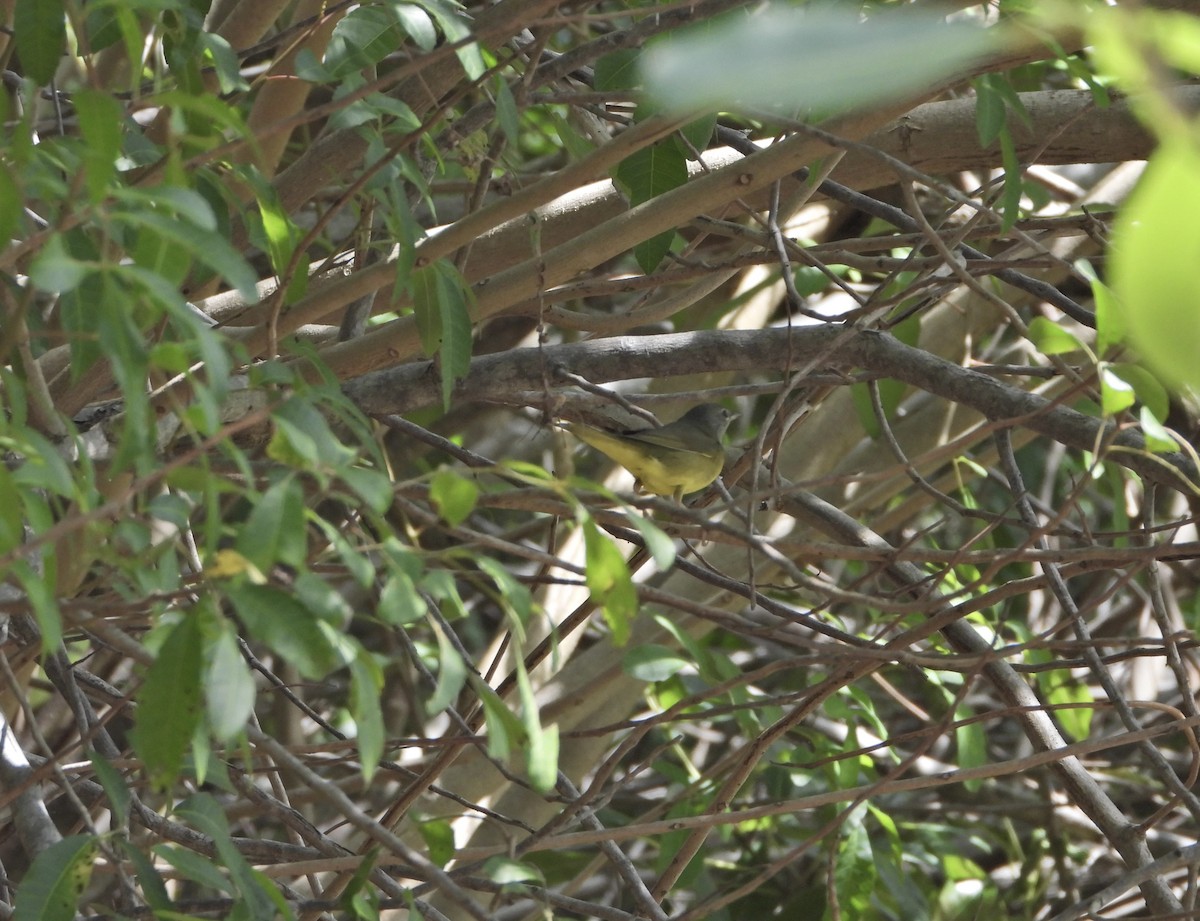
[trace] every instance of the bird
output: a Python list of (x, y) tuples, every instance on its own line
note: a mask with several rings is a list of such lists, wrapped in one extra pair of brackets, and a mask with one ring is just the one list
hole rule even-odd
[(704, 403), (693, 407), (677, 420), (664, 426), (627, 431), (608, 430), (576, 422), (567, 423), (566, 428), (576, 437), (625, 467), (633, 474), (641, 488), (655, 495), (673, 497), (677, 503), (686, 495), (708, 487), (722, 473), (725, 457), (723, 437), (736, 415), (718, 403)]

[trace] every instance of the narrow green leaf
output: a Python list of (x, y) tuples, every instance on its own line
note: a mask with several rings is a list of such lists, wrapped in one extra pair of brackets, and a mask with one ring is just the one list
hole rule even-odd
[(201, 720), (202, 634), (198, 612), (190, 612), (172, 629), (147, 673), (138, 697), (138, 706), (132, 738), (136, 750), (153, 785), (160, 790), (170, 789), (179, 773), (194, 732)]
[(1004, 129), (1006, 124), (1004, 100), (994, 86), (993, 75), (987, 74), (977, 78), (974, 82), (976, 93), (976, 126), (981, 146), (986, 148), (996, 140)]
[(356, 496), (364, 502), (367, 508), (378, 514), (384, 513), (392, 504), (394, 484), (386, 474), (378, 470), (361, 467), (347, 467), (340, 471), (339, 475), (343, 483), (353, 491)]
[(441, 626), (435, 623), (434, 628), (438, 642), (438, 676), (437, 683), (433, 696), (427, 701), (426, 711), (429, 716), (437, 715), (454, 703), (466, 682), (469, 669), (458, 650), (446, 635)]
[(228, 625), (224, 625), (210, 646), (205, 692), (209, 728), (218, 742), (225, 743), (242, 731), (253, 710), (256, 695), (254, 679), (238, 645), (236, 635)]
[(383, 689), (383, 674), (380, 667), (367, 651), (363, 650), (350, 663), (351, 686), (350, 691), (351, 712), (355, 725), (355, 734), (360, 756), (364, 781), (370, 782), (383, 756), (385, 736), (380, 700)]
[(276, 921), (280, 918), (291, 919), (294, 915), (274, 883), (260, 872), (253, 870), (232, 841), (229, 826), (218, 804), (209, 794), (201, 793), (189, 798), (176, 807), (176, 814), (190, 822), (193, 826), (211, 838), (221, 860), (229, 872), (241, 902), (240, 911), (235, 911), (233, 915), (247, 918), (251, 921)]
[(521, 747), (524, 743), (524, 730), (521, 722), (508, 708), (495, 691), (473, 672), (467, 677), (484, 709), (487, 729), (489, 756), (502, 761), (507, 760), (512, 751)]
[(501, 595), (501, 600), (517, 642), (522, 644), (525, 639), (525, 628), (533, 614), (534, 608), (533, 597), (527, 586), (522, 583), (510, 571), (497, 561), (489, 557), (480, 557), (476, 561), (480, 569), (494, 581)]
[(0, 243), (5, 243), (16, 236), (21, 225), (23, 194), (12, 172), (7, 164), (0, 162)]
[(622, 646), (628, 641), (631, 631), (631, 621), (637, 610), (638, 598), (626, 561), (620, 551), (608, 537), (603, 534), (590, 518), (583, 523), (586, 559), (586, 581), (593, 600), (601, 606), (606, 622), (612, 632), (614, 645)]
[(526, 738), (526, 768), (531, 784), (539, 793), (546, 794), (552, 791), (557, 783), (559, 738), (556, 726), (543, 727), (540, 722), (537, 702), (524, 664), (518, 659), (517, 668), (517, 678), (521, 709), (521, 719)]
[(16, 0), (12, 23), (12, 35), (26, 75), (39, 85), (45, 85), (53, 80), (66, 44), (66, 24), (63, 0)]
[(842, 825), (844, 836), (838, 848), (837, 859), (832, 880), (837, 894), (837, 902), (844, 918), (867, 918), (870, 913), (871, 896), (877, 876), (875, 862), (870, 840), (863, 819), (866, 813), (864, 807), (854, 807), (852, 816)]
[(73, 921), (78, 903), (90, 879), (94, 859), (98, 851), (98, 841), (91, 835), (75, 835), (63, 839), (37, 855), (24, 877), (17, 892), (12, 921)]
[[(686, 183), (688, 174), (685, 154), (672, 138), (635, 152), (619, 164), (614, 173), (614, 179), (626, 192), (632, 205), (639, 205)], [(676, 231), (670, 230), (640, 242), (633, 249), (640, 267), (647, 273), (653, 271), (669, 251)]]
[(393, 10), (404, 30), (419, 48), (423, 51), (431, 51), (437, 44), (437, 31), (432, 20), (427, 12), (414, 3), (399, 3), (394, 6)]
[(663, 570), (668, 569), (672, 566), (676, 558), (675, 541), (646, 516), (631, 511), (626, 514), (626, 519), (641, 533), (645, 546), (658, 568)]
[(131, 801), (131, 792), (122, 775), (110, 762), (93, 749), (88, 755), (93, 771), (104, 790), (113, 816), (114, 824), (118, 827), (125, 827), (129, 818), (129, 808)]
[(229, 879), (222, 873), (212, 859), (185, 848), (160, 845), (153, 848), (153, 852), (167, 862), (183, 879), (193, 881), (209, 888), (216, 892), (233, 893), (235, 890)]
[[(976, 720), (956, 727), (955, 734), (957, 749), (957, 763), (960, 768), (964, 769), (982, 766), (987, 763), (988, 759), (986, 736), (981, 722)], [(956, 713), (956, 719), (965, 720), (974, 715), (969, 707), (962, 706)], [(982, 780), (966, 781), (964, 787), (971, 791), (977, 791), (982, 785)]]
[(172, 909), (172, 902), (162, 878), (143, 849), (134, 845), (123, 837), (117, 837), (114, 843), (123, 855), (132, 863), (142, 894), (150, 908), (157, 912), (165, 912)]
[(443, 407), (449, 409), (453, 388), (456, 382), (469, 372), (473, 344), (471, 313), (474, 303), (470, 287), (452, 265), (442, 260), (434, 264), (437, 271), (438, 303), (442, 339), (439, 354), (439, 365), (442, 379)]
[(38, 572), (23, 559), (13, 564), (10, 571), (15, 574), (28, 603), (32, 605), (37, 624), (42, 636), (42, 649), (47, 654), (59, 648), (62, 641), (62, 619), (53, 583), (53, 567), (48, 560), (42, 572)]
[(84, 153), (86, 185), (92, 202), (102, 201), (108, 193), (109, 185), (116, 173), (117, 161), (121, 151), (121, 139), (124, 113), (119, 102), (112, 94), (84, 88), (76, 92), (74, 99), (81, 133), (85, 142)]
[(1013, 227), (1020, 216), (1020, 208), (1024, 187), (1023, 171), (1017, 155), (1011, 132), (1006, 127), (999, 137), (1005, 178), (1001, 202), (1002, 222), (1002, 229), (1005, 233)]
[(183, 248), (196, 260), (224, 278), (249, 302), (257, 301), (257, 275), (243, 256), (219, 233), (205, 229), (187, 220), (150, 210), (140, 209), (136, 211), (123, 211), (117, 215), (124, 222), (138, 228), (150, 231)]
[(24, 522), (21, 510), (22, 502), (16, 479), (6, 466), (0, 464), (0, 554), (6, 554), (24, 542)]
[(496, 82), (495, 100), (497, 120), (504, 134), (506, 141), (510, 147), (516, 146), (520, 141), (520, 122), (519, 109), (506, 81), (498, 78)]
[[(420, 0), (420, 6), (430, 13), (442, 31), (448, 43), (458, 43), (471, 37), (470, 25), (461, 6), (448, 0)], [(483, 75), (487, 68), (478, 44), (470, 41), (456, 50), (459, 61), (470, 80), (477, 80)]]

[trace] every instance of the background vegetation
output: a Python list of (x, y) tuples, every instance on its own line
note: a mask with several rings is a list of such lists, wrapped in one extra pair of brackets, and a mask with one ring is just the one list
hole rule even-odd
[[(1200, 747), (1196, 738), (1194, 385), (1200, 20), (1169, 5), (852, 3), (767, 9), (739, 0), (680, 2), (202, 0), (7, 0), (0, 161), (0, 446), (2, 800), (0, 910), (20, 916), (559, 918), (1076, 918), (1101, 909), (1164, 919), (1193, 912)], [(702, 399), (737, 409), (723, 485), (677, 504), (634, 495), (629, 477), (566, 439), (554, 419), (636, 421), (635, 406), (669, 420)]]

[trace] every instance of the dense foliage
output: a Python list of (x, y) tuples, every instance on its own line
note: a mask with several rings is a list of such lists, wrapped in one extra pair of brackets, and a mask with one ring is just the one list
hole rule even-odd
[[(1195, 568), (1194, 333), (1200, 20), (1167, 4), (956, 4), (906, 3), (796, 4), (405, 0), (15, 0), (5, 5), (0, 192), (0, 572), (4, 830), (0, 907), (20, 918), (120, 917), (729, 918), (1074, 918), (1105, 908), (1173, 918), (1190, 911), (1199, 819)], [(706, 400), (737, 410), (723, 481), (681, 503), (635, 493), (630, 476), (568, 439), (560, 420), (643, 427)]]

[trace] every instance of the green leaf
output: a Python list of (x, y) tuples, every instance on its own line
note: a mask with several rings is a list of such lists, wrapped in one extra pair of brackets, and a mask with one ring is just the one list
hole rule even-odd
[(384, 684), (383, 673), (379, 665), (365, 649), (350, 662), (350, 696), (351, 712), (355, 725), (355, 735), (359, 750), (364, 782), (370, 782), (383, 756), (385, 736), (380, 700)]
[(23, 194), (12, 172), (7, 164), (0, 162), (0, 241), (7, 241), (16, 236), (21, 225), (23, 213), (21, 205)]
[(30, 278), (36, 288), (49, 293), (60, 294), (71, 291), (78, 287), (92, 267), (68, 254), (62, 234), (53, 234), (39, 250), (30, 267)]
[(1133, 341), (1155, 371), (1171, 385), (1200, 388), (1200, 325), (1197, 321), (1196, 291), (1198, 282), (1197, 261), (1186, 254), (1200, 253), (1200, 223), (1192, 218), (1200, 208), (1200, 151), (1183, 142), (1171, 142), (1156, 150), (1139, 183), (1120, 212), (1114, 228), (1110, 262), (1111, 284), (1123, 311)]
[(414, 312), (425, 356), (437, 355), (441, 376), (444, 408), (449, 408), (454, 383), (469, 370), (472, 346), (471, 323), (470, 315), (473, 302), (471, 291), (455, 268), (444, 260), (440, 260), (411, 274), (411, 281)]
[(594, 79), (594, 88), (598, 91), (618, 91), (634, 89), (640, 87), (640, 76), (638, 66), (641, 55), (640, 49), (619, 49), (600, 58), (595, 62)]
[(1133, 405), (1136, 399), (1133, 386), (1113, 372), (1110, 367), (1102, 367), (1099, 376), (1101, 387), (1101, 406), (1103, 414), (1107, 417), (1113, 416), (1123, 411)]
[(455, 845), (453, 831), (449, 822), (443, 819), (435, 819), (417, 823), (417, 828), (426, 846), (428, 859), (439, 867), (443, 867), (455, 856), (457, 849)]
[(249, 633), (295, 667), (306, 679), (322, 678), (347, 663), (346, 648), (339, 632), (334, 626), (313, 616), (312, 612), (290, 594), (270, 586), (229, 582), (224, 589)]
[(521, 706), (522, 724), (527, 742), (525, 747), (527, 772), (532, 786), (538, 792), (544, 795), (552, 791), (557, 783), (559, 740), (557, 726), (541, 727), (537, 703), (524, 663), (518, 658), (517, 667), (517, 680)]
[(1113, 346), (1125, 344), (1127, 336), (1127, 327), (1126, 318), (1111, 289), (1097, 278), (1092, 277), (1092, 290), (1095, 309), (1097, 336), (1096, 350), (1098, 355), (1104, 357)]
[(153, 785), (160, 790), (170, 789), (179, 774), (194, 733), (201, 721), (202, 635), (200, 614), (197, 610), (188, 613), (172, 628), (149, 669), (138, 696), (138, 704), (132, 738), (136, 750)]
[(660, 570), (670, 569), (676, 558), (675, 541), (646, 516), (631, 511), (626, 514), (626, 519), (641, 533), (645, 547)]
[(273, 882), (260, 872), (253, 870), (233, 843), (228, 823), (217, 802), (209, 794), (201, 793), (188, 798), (175, 808), (176, 815), (185, 819), (197, 829), (210, 837), (220, 859), (228, 870), (236, 891), (240, 898), (240, 911), (235, 910), (233, 917), (247, 918), (251, 921), (276, 921), (280, 918), (291, 919), (295, 916)]
[(491, 857), (485, 863), (483, 869), (484, 875), (502, 886), (506, 885), (531, 882), (538, 883), (543, 882), (543, 877), (536, 867), (505, 857)]
[[(646, 49), (642, 69), (648, 90), (663, 106), (679, 113), (741, 107), (768, 110), (803, 108), (826, 113), (902, 99), (925, 91), (987, 53), (1000, 40), (996, 29), (983, 30), (966, 23), (946, 23), (939, 11), (908, 7), (892, 12), (879, 12), (862, 22), (858, 5), (823, 5), (794, 8), (777, 5), (750, 17), (731, 18), (716, 27), (702, 31), (683, 30)], [(736, 62), (736, 66), (716, 66), (714, 62)]]
[(427, 605), (418, 592), (411, 576), (406, 572), (393, 570), (381, 590), (377, 612), (384, 622), (394, 626), (407, 626), (420, 620), (427, 614)]
[(618, 548), (607, 536), (603, 535), (590, 518), (583, 522), (586, 558), (586, 581), (593, 601), (601, 605), (605, 620), (612, 632), (614, 645), (624, 646), (630, 636), (632, 619), (637, 612), (638, 598), (626, 561)]
[(98, 840), (91, 835), (73, 835), (54, 844), (36, 856), (25, 875), (17, 892), (12, 921), (73, 921), (78, 903), (90, 879), (94, 860), (98, 850)]
[[(431, 14), (448, 43), (457, 43), (471, 38), (471, 27), (462, 6), (449, 0), (420, 0), (419, 5)], [(468, 42), (456, 50), (459, 61), (470, 80), (478, 80), (485, 72), (487, 67), (478, 44), (474, 42)]]
[(1030, 321), (1028, 337), (1044, 355), (1064, 354), (1078, 351), (1084, 349), (1083, 344), (1071, 333), (1058, 324), (1044, 317), (1039, 316)]
[(438, 677), (434, 695), (426, 702), (426, 711), (429, 716), (437, 715), (452, 705), (456, 700), (467, 680), (469, 669), (461, 654), (438, 623), (434, 623), (434, 629), (438, 642)]
[(692, 664), (677, 652), (667, 647), (657, 644), (643, 644), (632, 648), (626, 652), (622, 660), (623, 669), (633, 677), (643, 681), (652, 682), (663, 681), (677, 674), (682, 669)]
[(224, 623), (210, 647), (205, 692), (209, 728), (219, 743), (227, 742), (243, 730), (253, 711), (256, 696), (255, 681), (239, 648), (235, 632)]
[(24, 560), (20, 560), (11, 565), (10, 572), (16, 576), (27, 602), (32, 606), (37, 624), (42, 636), (42, 650), (48, 654), (57, 649), (62, 641), (62, 619), (53, 583), (54, 566), (47, 565), (42, 572), (38, 572)]
[(986, 148), (997, 139), (1006, 126), (1006, 116), (1004, 100), (995, 87), (992, 74), (985, 74), (974, 81), (976, 96), (976, 125), (981, 147)]
[(438, 285), (442, 340), (439, 355), (444, 409), (449, 409), (454, 384), (469, 372), (472, 350), (472, 324), (470, 316), (474, 301), (470, 288), (454, 268), (447, 263), (439, 262)]
[(162, 240), (179, 246), (193, 258), (227, 280), (249, 303), (257, 302), (257, 275), (243, 256), (222, 236), (214, 230), (207, 229), (181, 217), (143, 208), (113, 213), (115, 218), (143, 231), (158, 235)]
[(475, 508), (479, 492), (478, 488), (473, 480), (462, 476), (447, 468), (442, 468), (435, 473), (430, 484), (430, 496), (442, 519), (452, 526), (457, 526), (467, 519)]
[[(982, 722), (976, 720), (956, 726), (955, 733), (957, 748), (957, 765), (963, 769), (982, 766), (988, 762), (987, 744)], [(965, 720), (974, 715), (969, 708), (964, 706), (956, 712), (956, 719)], [(973, 792), (981, 788), (982, 780), (965, 781), (964, 787)]]
[(12, 35), (26, 75), (39, 85), (45, 85), (53, 80), (66, 44), (66, 24), (63, 0), (16, 0), (12, 23)]
[(93, 749), (88, 755), (93, 771), (104, 790), (108, 800), (109, 808), (112, 813), (114, 824), (119, 827), (124, 827), (128, 824), (131, 794), (123, 776), (110, 762)]
[(238, 534), (237, 549), (263, 572), (268, 572), (277, 562), (297, 568), (303, 564), (307, 556), (307, 533), (304, 495), (295, 476), (285, 476), (271, 486), (254, 505), (245, 523)]
[(356, 496), (364, 502), (367, 508), (378, 514), (384, 513), (392, 504), (394, 483), (386, 474), (378, 470), (361, 467), (346, 467), (339, 472), (339, 476), (343, 483), (353, 491)]
[(482, 572), (486, 573), (496, 584), (501, 596), (501, 602), (506, 614), (517, 642), (524, 643), (525, 637), (525, 629), (534, 611), (534, 601), (529, 589), (514, 576), (512, 572), (497, 561), (489, 557), (479, 557), (476, 562)]
[[(1051, 672), (1043, 676), (1043, 686), (1049, 685), (1050, 689), (1046, 697), (1047, 703), (1051, 705), (1076, 704), (1092, 704), (1093, 697), (1087, 683), (1079, 680), (1065, 672)], [(1089, 738), (1090, 726), (1094, 711), (1090, 706), (1079, 707), (1071, 706), (1054, 710), (1054, 717), (1071, 740), (1081, 740)]]
[(109, 185), (116, 173), (117, 161), (121, 151), (121, 140), (124, 115), (121, 105), (112, 94), (84, 88), (76, 92), (74, 99), (81, 133), (85, 143), (84, 148), (85, 178), (90, 198), (94, 203), (103, 200), (109, 192)]
[(1139, 420), (1148, 450), (1159, 453), (1173, 452), (1179, 449), (1179, 444), (1167, 428), (1158, 421), (1148, 407), (1143, 406), (1139, 414)]
[(524, 743), (524, 729), (522, 724), (491, 687), (486, 684), (478, 675), (472, 672), (467, 677), (484, 709), (488, 741), (488, 753), (490, 757), (502, 761), (507, 759), (514, 748), (519, 749)]
[[(833, 884), (837, 894), (837, 902), (843, 918), (869, 918), (871, 897), (877, 876), (874, 856), (864, 820), (866, 813), (865, 808), (856, 806), (842, 826), (843, 836), (838, 848), (837, 858), (833, 874)], [(825, 918), (831, 917), (827, 910)]]
[(114, 843), (120, 851), (133, 865), (142, 894), (150, 908), (157, 912), (165, 912), (171, 910), (173, 906), (164, 881), (143, 849), (134, 845), (123, 837), (116, 837)]
[(1020, 217), (1020, 208), (1024, 184), (1023, 170), (1017, 156), (1011, 132), (1006, 129), (999, 137), (1005, 178), (1001, 203), (1001, 211), (1003, 216), (1002, 230), (1007, 233)]

